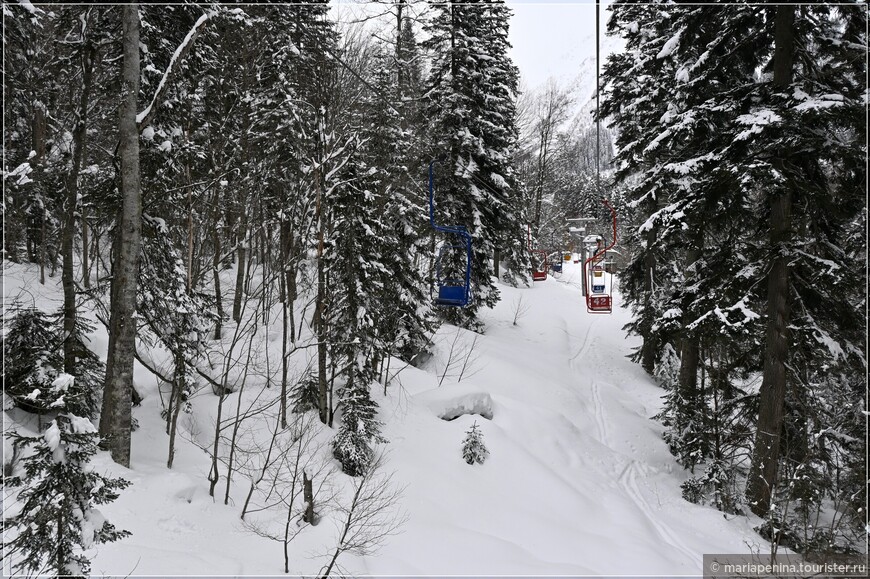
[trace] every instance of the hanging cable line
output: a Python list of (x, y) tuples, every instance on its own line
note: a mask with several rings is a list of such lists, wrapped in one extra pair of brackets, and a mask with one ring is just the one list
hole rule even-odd
[[(596, 159), (596, 192), (605, 206), (610, 211), (612, 222), (612, 239), (610, 245), (605, 245), (599, 240), (597, 250), (583, 264), (583, 270), (584, 280), (591, 291), (586, 292), (585, 296), (588, 313), (612, 313), (612, 297), (613, 275), (612, 267), (608, 273), (605, 261), (606, 252), (615, 246), (617, 239), (617, 216), (615, 211), (601, 191), (600, 172), (600, 35), (600, 2), (596, 1)], [(610, 276), (609, 283), (605, 280)]]

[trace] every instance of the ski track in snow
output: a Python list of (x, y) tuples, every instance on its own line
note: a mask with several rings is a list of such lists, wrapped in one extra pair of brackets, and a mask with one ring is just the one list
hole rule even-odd
[(626, 466), (618, 478), (618, 484), (635, 504), (644, 516), (650, 525), (657, 533), (665, 543), (678, 550), (689, 560), (697, 559), (700, 555), (686, 546), (668, 525), (660, 520), (649, 503), (643, 496), (637, 482), (638, 473), (644, 478), (648, 478), (650, 472), (642, 462), (632, 459)]
[(589, 340), (593, 325), (591, 323), (587, 328), (584, 337), (580, 346), (576, 353), (570, 359), (570, 365), (572, 370), (576, 370), (576, 366), (578, 359), (581, 361), (585, 358), (587, 352), (592, 342)]
[(594, 404), (594, 414), (600, 437), (601, 443), (608, 447), (611, 446), (607, 425), (607, 421), (605, 415), (603, 405), (601, 400), (599, 384), (593, 378), (591, 388), (592, 399)]

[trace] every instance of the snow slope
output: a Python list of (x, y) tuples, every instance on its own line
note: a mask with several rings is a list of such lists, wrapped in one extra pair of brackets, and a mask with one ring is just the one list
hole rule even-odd
[[(421, 368), (404, 367), (386, 393), (376, 392), (387, 439), (387, 466), (403, 491), (399, 508), (408, 521), (377, 553), (363, 557), (344, 555), (340, 561), (348, 573), (378, 575), (700, 575), (702, 553), (738, 553), (761, 547), (762, 542), (745, 518), (727, 518), (720, 512), (683, 501), (678, 487), (687, 476), (672, 458), (660, 436), (661, 427), (650, 418), (660, 410), (662, 392), (638, 366), (626, 358), (638, 341), (625, 338), (621, 327), (630, 319), (616, 295), (614, 315), (587, 314), (579, 290), (580, 266), (565, 262), (563, 276), (520, 289), (502, 286), (502, 301), (492, 310), (484, 310), (485, 335), (443, 326), (436, 335), (434, 354)], [(282, 546), (245, 530), (238, 517), (247, 486), (237, 482), (227, 506), (223, 505), (223, 480), (215, 500), (208, 495), (208, 456), (190, 441), (208, 442), (217, 399), (209, 391), (194, 400), (195, 413), (183, 424), (174, 469), (165, 468), (167, 439), (160, 415), (156, 380), (137, 366), (137, 385), (147, 398), (133, 413), (141, 426), (133, 435), (132, 470), (119, 467), (101, 452), (95, 467), (134, 482), (116, 502), (100, 509), (115, 526), (132, 531), (132, 537), (91, 551), (95, 575), (279, 575), (284, 571)], [(317, 574), (335, 540), (337, 513), (325, 513), (320, 525), (305, 529), (290, 546), (291, 574)], [(41, 306), (55, 308), (61, 296), (58, 287), (39, 288), (33, 271), (15, 265), (5, 271), (4, 296), (15, 296), (26, 286)], [(483, 465), (467, 465), (461, 457), (461, 441), (476, 420), (491, 455)], [(6, 415), (6, 427), (26, 428), (15, 411)], [(105, 332), (96, 334), (94, 344), (104, 357)], [(346, 488), (350, 479), (338, 473), (333, 478)], [(224, 404), (235, 409), (235, 393)], [(250, 387), (245, 396), (264, 393)], [(276, 346), (274, 329), (268, 348)]]

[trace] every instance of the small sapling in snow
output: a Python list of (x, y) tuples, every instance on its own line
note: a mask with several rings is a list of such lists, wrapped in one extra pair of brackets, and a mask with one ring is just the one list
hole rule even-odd
[(483, 435), (476, 422), (475, 422), (467, 432), (463, 444), (463, 458), (469, 464), (477, 463), (482, 464), (490, 454), (483, 441)]

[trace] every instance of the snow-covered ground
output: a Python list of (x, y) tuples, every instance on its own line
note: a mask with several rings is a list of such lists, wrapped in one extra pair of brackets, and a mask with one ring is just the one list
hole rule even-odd
[[(435, 339), (435, 355), (419, 368), (405, 367), (384, 395), (381, 387), (374, 388), (385, 426), (386, 469), (403, 492), (397, 512), (407, 520), (377, 553), (360, 557), (345, 554), (340, 561), (347, 572), (364, 575), (700, 575), (703, 553), (739, 553), (764, 548), (750, 521), (682, 500), (679, 484), (688, 477), (675, 462), (661, 438), (661, 427), (650, 418), (660, 410), (662, 390), (627, 356), (638, 343), (621, 329), (630, 319), (617, 294), (613, 315), (588, 314), (580, 293), (580, 266), (566, 261), (563, 276), (520, 289), (502, 286), (502, 300), (494, 310), (484, 310), (485, 335), (443, 325)], [(208, 389), (194, 400), (194, 413), (182, 421), (174, 469), (166, 469), (167, 440), (155, 378), (137, 366), (136, 383), (146, 400), (133, 412), (141, 427), (133, 433), (132, 469), (119, 467), (103, 452), (94, 460), (97, 469), (127, 478), (133, 483), (117, 501), (100, 509), (110, 521), (133, 536), (92, 551), (94, 575), (280, 575), (284, 571), (282, 544), (252, 534), (238, 518), (248, 487), (244, 479), (235, 484), (228, 506), (223, 504), (223, 479), (213, 500), (208, 493), (209, 456), (192, 442), (209, 443), (217, 399)], [(335, 543), (337, 512), (324, 512), (320, 524), (304, 529), (290, 546), (290, 573), (313, 575), (322, 567)], [(43, 309), (56, 309), (61, 300), (57, 277), (39, 287), (35, 267), (6, 266), (4, 292), (6, 298), (31, 295)], [(467, 465), (461, 457), (461, 441), (474, 421), (481, 427), (490, 455), (485, 464)], [(105, 357), (105, 331), (99, 330), (92, 345)], [(6, 414), (6, 427), (28, 427), (14, 421), (21, 413)], [(331, 478), (346, 491), (350, 478), (336, 473)], [(262, 384), (245, 390), (246, 402), (262, 392)], [(224, 408), (236, 409), (237, 395), (228, 396)], [(269, 348), (280, 347), (275, 329)]]

